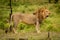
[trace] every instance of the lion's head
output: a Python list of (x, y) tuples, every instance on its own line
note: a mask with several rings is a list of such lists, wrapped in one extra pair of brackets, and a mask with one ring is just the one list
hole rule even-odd
[(43, 8), (39, 8), (35, 13), (32, 13), (38, 17), (40, 22), (44, 19), (48, 17), (50, 15), (50, 11), (45, 7), (41, 7)]

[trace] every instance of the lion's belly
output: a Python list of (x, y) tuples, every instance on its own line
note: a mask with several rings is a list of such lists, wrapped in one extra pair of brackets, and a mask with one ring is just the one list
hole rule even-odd
[(32, 19), (24, 19), (22, 22), (29, 24), (34, 24), (36, 22)]
[(37, 21), (36, 20), (35, 16), (24, 16), (23, 20), (21, 21), (28, 24), (33, 24)]

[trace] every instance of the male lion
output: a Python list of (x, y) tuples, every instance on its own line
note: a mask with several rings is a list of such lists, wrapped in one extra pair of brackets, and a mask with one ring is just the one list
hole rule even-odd
[(16, 34), (16, 29), (15, 28), (17, 27), (18, 23), (25, 22), (23, 23), (30, 24), (34, 24), (36, 28), (37, 33), (41, 32), (39, 30), (39, 25), (43, 20), (49, 16), (50, 12), (49, 10), (43, 7), (41, 8), (40, 8), (35, 12), (32, 14), (28, 14), (18, 13), (18, 12), (14, 14), (12, 14), (11, 18), (11, 22), (13, 19), (14, 28), (13, 26), (13, 30)]

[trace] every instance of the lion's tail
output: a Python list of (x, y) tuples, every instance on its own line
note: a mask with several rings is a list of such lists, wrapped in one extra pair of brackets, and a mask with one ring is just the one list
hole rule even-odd
[(14, 21), (13, 20), (13, 15), (11, 15), (11, 19), (10, 22)]

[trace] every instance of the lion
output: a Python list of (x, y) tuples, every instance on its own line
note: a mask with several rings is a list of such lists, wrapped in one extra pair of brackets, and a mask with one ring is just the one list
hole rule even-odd
[(40, 33), (39, 27), (39, 23), (40, 25), (42, 21), (50, 15), (50, 12), (47, 8), (43, 7), (41, 8), (37, 8), (39, 9), (31, 14), (29, 14), (25, 13), (27, 14), (17, 12), (13, 14), (12, 13), (11, 19), (11, 23), (13, 20), (13, 25), (14, 25), (12, 29), (13, 29), (14, 33), (16, 33), (16, 29), (18, 24), (22, 22), (27, 24), (31, 24), (35, 25), (37, 33)]

